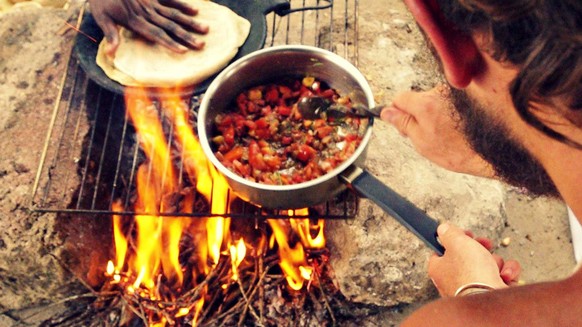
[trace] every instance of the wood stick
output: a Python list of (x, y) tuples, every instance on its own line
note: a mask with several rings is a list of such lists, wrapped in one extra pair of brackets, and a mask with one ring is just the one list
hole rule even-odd
[(258, 260), (258, 274), (262, 277), (259, 281), (258, 283), (259, 293), (259, 306), (260, 320), (261, 326), (264, 322), (263, 323), (265, 308), (265, 293), (263, 281), (263, 275), (265, 270), (264, 267), (264, 261), (263, 256), (260, 256)]
[(319, 275), (319, 273), (315, 272), (314, 275), (317, 279), (317, 283), (321, 292), (322, 297), (324, 302), (324, 304), (329, 314), (332, 321), (332, 325), (335, 326), (336, 324), (336, 320), (332, 309), (330, 305), (329, 304), (327, 297), (322, 285)]

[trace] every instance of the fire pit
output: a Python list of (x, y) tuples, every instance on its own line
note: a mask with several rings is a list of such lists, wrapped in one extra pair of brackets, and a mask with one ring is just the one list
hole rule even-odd
[[(204, 158), (194, 132), (198, 97), (182, 98), (180, 90), (166, 90), (163, 97), (155, 98), (138, 90), (125, 99), (102, 88), (90, 81), (73, 59), (64, 77), (34, 187), (32, 202), (35, 211), (71, 215), (100, 215), (111, 218), (115, 253), (107, 264), (96, 268), (98, 277), (90, 283), (98, 289), (95, 302), (84, 313), (58, 319), (74, 324), (113, 310), (117, 315), (104, 318), (108, 323), (122, 325), (134, 322), (147, 324), (172, 325), (225, 323), (279, 325), (292, 315), (306, 321), (334, 321), (334, 315), (327, 297), (334, 297), (338, 291), (331, 279), (323, 233), (324, 219), (351, 218), (356, 214), (358, 199), (353, 193), (345, 192), (328, 202), (308, 208), (289, 210), (266, 210), (237, 199), (223, 179)], [(70, 189), (77, 175), (80, 182), (71, 201), (59, 196), (63, 189)], [(82, 148), (80, 157), (68, 157), (78, 147)], [(83, 126), (82, 111), (89, 117), (89, 126)], [(77, 170), (70, 170), (71, 163), (76, 164)], [(82, 129), (89, 130), (83, 139)], [(349, 16), (346, 8), (346, 23)]]

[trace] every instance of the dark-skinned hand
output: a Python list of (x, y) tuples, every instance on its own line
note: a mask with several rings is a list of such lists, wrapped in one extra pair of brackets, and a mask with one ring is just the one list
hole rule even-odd
[(120, 25), (138, 34), (149, 41), (158, 43), (180, 54), (190, 49), (200, 49), (204, 47), (204, 42), (196, 38), (196, 34), (207, 34), (208, 26), (197, 23), (195, 19), (198, 10), (179, 0), (89, 0), (91, 12), (97, 23), (103, 31), (107, 42), (106, 52), (113, 55), (119, 44), (119, 37), (118, 30)]

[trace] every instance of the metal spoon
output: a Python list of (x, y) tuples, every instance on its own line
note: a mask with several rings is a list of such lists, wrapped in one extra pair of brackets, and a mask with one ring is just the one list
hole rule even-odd
[(384, 105), (381, 105), (370, 108), (362, 104), (352, 104), (351, 107), (342, 104), (334, 103), (326, 98), (318, 96), (314, 96), (310, 97), (303, 97), (298, 103), (298, 109), (304, 119), (314, 119), (321, 118), (324, 113), (328, 116), (339, 118), (344, 117), (349, 115), (363, 117), (379, 117)]

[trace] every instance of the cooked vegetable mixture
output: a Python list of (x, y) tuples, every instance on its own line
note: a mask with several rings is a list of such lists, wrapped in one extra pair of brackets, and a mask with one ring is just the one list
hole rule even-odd
[(282, 185), (294, 184), (312, 180), (329, 172), (351, 156), (360, 143), (367, 127), (368, 119), (349, 115), (341, 118), (327, 117), (324, 113), (319, 119), (311, 120), (303, 119), (297, 108), (297, 103), (302, 97), (322, 96), (336, 103), (350, 105), (350, 98), (341, 96), (334, 90), (312, 77), (285, 81), (277, 84), (271, 84), (254, 87), (239, 94), (231, 111), (218, 115), (215, 119), (215, 124), (218, 134), (212, 139), (216, 147), (215, 155), (224, 165), (237, 174), (249, 180), (265, 184)]

